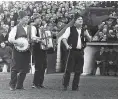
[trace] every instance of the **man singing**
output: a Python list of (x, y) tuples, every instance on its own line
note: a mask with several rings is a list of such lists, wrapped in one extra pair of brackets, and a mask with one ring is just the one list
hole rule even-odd
[(69, 84), (70, 76), (71, 72), (74, 72), (74, 76), (72, 86), (72, 90), (78, 90), (78, 86), (80, 78), (81, 73), (83, 72), (84, 58), (84, 52), (85, 42), (86, 44), (85, 39), (89, 41), (91, 41), (92, 37), (90, 36), (88, 32), (83, 26), (83, 18), (80, 16), (75, 16), (75, 21), (73, 26), (72, 27), (68, 27), (63, 35), (63, 39), (62, 40), (65, 46), (66, 46), (68, 59), (67, 60), (65, 72), (63, 80), (63, 90), (67, 90), (67, 88)]
[[(20, 52), (15, 49), (15, 47), (13, 49), (13, 57), (12, 55), (13, 64), (11, 68), (11, 75), (10, 86), (10, 90), (12, 91), (16, 89), (24, 89), (23, 85), (24, 79), (25, 81), (26, 73), (30, 72), (29, 71), (30, 55), (30, 50), (28, 50), (24, 52)], [(36, 31), (36, 28), (33, 26), (29, 28), (28, 28), (29, 26), (27, 25), (29, 21), (29, 16), (27, 16), (27, 15), (24, 11), (22, 11), (20, 12), (19, 13), (20, 20), (19, 24), (12, 29), (9, 34), (8, 41), (15, 46), (22, 46), (23, 45), (22, 42), (15, 40), (20, 37), (24, 37), (28, 39), (30, 39), (30, 34), (31, 36), (33, 32), (34, 35)], [(17, 75), (18, 73), (18, 77)]]

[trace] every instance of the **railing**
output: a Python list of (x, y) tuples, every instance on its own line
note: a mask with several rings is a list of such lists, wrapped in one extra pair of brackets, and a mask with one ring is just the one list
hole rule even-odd
[(61, 36), (62, 36), (66, 29), (67, 28), (72, 25), (73, 25), (74, 21), (74, 19), (73, 19), (60, 31), (57, 35), (58, 40)]

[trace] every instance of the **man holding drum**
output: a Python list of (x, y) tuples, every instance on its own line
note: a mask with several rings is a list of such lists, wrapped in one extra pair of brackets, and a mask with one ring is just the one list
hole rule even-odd
[[(23, 84), (23, 83), (25, 79), (26, 75), (29, 71), (30, 56), (31, 54), (29, 48), (23, 51), (17, 50), (20, 48), (21, 50), (23, 46), (24, 49), (26, 45), (27, 47), (28, 46), (27, 42), (25, 46), (21, 40), (17, 40), (20, 38), (21, 38), (26, 41), (27, 39), (29, 43), (32, 34), (35, 34), (36, 30), (37, 29), (33, 26), (29, 26), (27, 25), (29, 21), (29, 16), (27, 16), (27, 15), (24, 11), (20, 11), (22, 12), (19, 12), (20, 21), (18, 25), (17, 25), (11, 30), (9, 34), (8, 41), (14, 45), (13, 50), (13, 57), (12, 55), (13, 64), (11, 68), (11, 79), (9, 84), (10, 86), (10, 90), (12, 91), (16, 89), (24, 89)], [(18, 73), (18, 77), (17, 75)]]

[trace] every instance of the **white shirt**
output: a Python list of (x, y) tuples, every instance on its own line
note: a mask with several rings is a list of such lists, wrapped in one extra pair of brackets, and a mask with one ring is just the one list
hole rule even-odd
[[(10, 43), (14, 43), (13, 42), (15, 39), (17, 30), (17, 26), (13, 27), (9, 34), (8, 40)], [(31, 26), (31, 38), (34, 37), (35, 37), (36, 33), (37, 32), (35, 27), (33, 26)], [(24, 27), (23, 27), (27, 35), (27, 26), (26, 26)]]
[[(80, 37), (81, 33), (81, 29), (77, 29), (78, 34), (78, 38), (77, 47), (75, 48), (80, 49), (81, 49), (81, 45), (82, 47), (81, 42), (81, 38)], [(65, 37), (65, 40), (66, 38), (67, 40), (70, 35), (70, 27), (68, 27), (65, 32), (62, 36), (63, 40)]]

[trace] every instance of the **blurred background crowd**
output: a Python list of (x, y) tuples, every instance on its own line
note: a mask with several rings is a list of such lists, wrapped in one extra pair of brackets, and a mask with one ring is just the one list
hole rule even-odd
[[(89, 7), (101, 7), (103, 8), (108, 7), (112, 7), (115, 9), (109, 14), (114, 14), (112, 15), (117, 16), (117, 12), (118, 4), (116, 1), (47, 1), (49, 2), (43, 1), (35, 1), (31, 2), (15, 1), (10, 2), (6, 1), (1, 1), (0, 11), (0, 33), (6, 32), (10, 33), (8, 32), (12, 29), (11, 28), (18, 24), (19, 20), (19, 15), (21, 11), (26, 11), (27, 13), (31, 18), (31, 19), (29, 23), (33, 22), (33, 18), (39, 13), (40, 14), (39, 18), (41, 18), (42, 22), (41, 27), (43, 27), (47, 25), (50, 27), (50, 31), (57, 34), (63, 27), (73, 19), (74, 15), (79, 14), (83, 15)], [(117, 34), (117, 29), (118, 25), (117, 24), (117, 19), (116, 21), (111, 23), (107, 22), (108, 20), (104, 23), (104, 22), (100, 24), (103, 24), (105, 28), (108, 27), (108, 23), (109, 25), (111, 24), (112, 29), (108, 32), (114, 34), (115, 30)], [(99, 35), (98, 37), (103, 34), (104, 35), (103, 38), (105, 38), (105, 33), (102, 32), (106, 32), (106, 28), (104, 31), (102, 25), (101, 26), (101, 27), (97, 28), (100, 30)], [(102, 39), (101, 40), (96, 38), (96, 39), (93, 40), (101, 41)], [(86, 23), (87, 25), (89, 24), (87, 23)], [(115, 24), (112, 24), (113, 23)]]
[(118, 21), (117, 16), (115, 12), (114, 12), (108, 16), (110, 17), (108, 18), (107, 19), (102, 21), (101, 24), (98, 25), (98, 30), (94, 37), (93, 36), (93, 41), (101, 41), (105, 42), (103, 41), (110, 42), (118, 42)]

